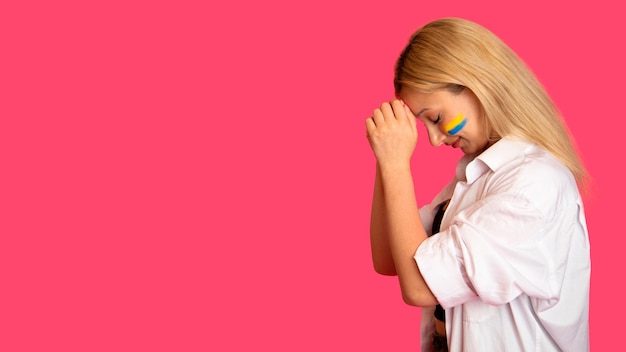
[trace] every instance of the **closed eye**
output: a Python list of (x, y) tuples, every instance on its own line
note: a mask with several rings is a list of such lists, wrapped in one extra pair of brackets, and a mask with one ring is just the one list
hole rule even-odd
[(436, 118), (433, 122), (433, 124), (436, 124), (440, 122), (441, 118), (441, 114), (438, 114)]

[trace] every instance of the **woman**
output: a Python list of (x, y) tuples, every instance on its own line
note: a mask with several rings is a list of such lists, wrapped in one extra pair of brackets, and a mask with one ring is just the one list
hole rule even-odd
[[(382, 104), (366, 122), (368, 140), (377, 160), (370, 233), (374, 268), (380, 274), (398, 276), (403, 298), (407, 304), (422, 307), (421, 341), (423, 351), (570, 351), (588, 351), (588, 310), (590, 267), (589, 244), (583, 206), (579, 190), (583, 188), (588, 175), (576, 152), (570, 135), (551, 99), (536, 78), (512, 50), (487, 29), (467, 20), (446, 17), (429, 23), (414, 34), (397, 61), (394, 80), (397, 99)], [(431, 144), (436, 147), (444, 144), (464, 151), (452, 181), (438, 193), (431, 204), (418, 208), (409, 161), (417, 142), (416, 119), (424, 123)]]

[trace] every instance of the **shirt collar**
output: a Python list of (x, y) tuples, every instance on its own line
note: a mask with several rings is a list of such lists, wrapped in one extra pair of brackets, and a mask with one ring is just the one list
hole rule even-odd
[(493, 172), (495, 172), (504, 165), (522, 155), (533, 144), (522, 138), (512, 136), (508, 136), (502, 138), (486, 150), (477, 155), (466, 155), (458, 162), (456, 173), (458, 179), (467, 181), (467, 183), (472, 183), (490, 169)]

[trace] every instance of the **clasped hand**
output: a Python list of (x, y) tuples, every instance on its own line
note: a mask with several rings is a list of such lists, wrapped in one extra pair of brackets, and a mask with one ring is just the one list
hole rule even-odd
[(418, 139), (415, 117), (407, 106), (401, 100), (395, 99), (390, 102), (383, 103), (380, 108), (375, 109), (372, 116), (366, 120), (367, 138), (379, 164), (393, 166), (404, 166), (409, 164)]

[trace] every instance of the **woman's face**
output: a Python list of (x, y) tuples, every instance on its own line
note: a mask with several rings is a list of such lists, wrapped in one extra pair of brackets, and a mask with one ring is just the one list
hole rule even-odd
[(468, 89), (464, 89), (461, 93), (456, 94), (446, 90), (440, 90), (433, 93), (425, 93), (411, 87), (403, 87), (399, 96), (411, 110), (417, 119), (423, 122), (427, 130), (430, 142), (435, 148), (443, 143), (454, 148), (460, 148), (466, 155), (484, 151), (490, 144), (487, 137), (487, 133), (483, 128), (481, 107), (477, 97)]

